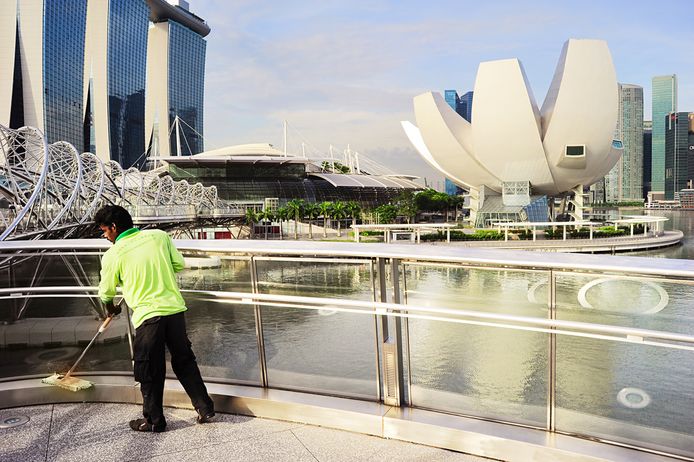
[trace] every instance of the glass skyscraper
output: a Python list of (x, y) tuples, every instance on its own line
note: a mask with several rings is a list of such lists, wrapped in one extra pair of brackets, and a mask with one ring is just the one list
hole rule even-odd
[[(182, 122), (179, 127), (187, 143), (190, 155), (204, 151), (202, 135), (203, 131), (203, 106), (206, 42), (200, 35), (185, 27), (173, 21), (169, 21), (169, 93), (169, 124), (173, 125), (177, 115)], [(177, 144), (176, 138), (172, 132), (170, 143), (172, 152), (176, 152)], [(185, 151), (182, 146), (181, 152)]]
[(637, 85), (619, 84), (618, 138), (623, 142), (624, 149), (621, 160), (617, 164), (619, 171), (619, 201), (630, 201), (642, 199), (643, 153), (643, 88)]
[(206, 42), (204, 38), (209, 32), (209, 28), (198, 18), (186, 10), (188, 4), (182, 3), (176, 9), (182, 16), (155, 22), (149, 30), (149, 48), (148, 53), (146, 125), (147, 149), (150, 156), (191, 155), (204, 151), (203, 134), (203, 118)]
[[(44, 100), (44, 131), (48, 142), (66, 141), (72, 144), (80, 152), (84, 151), (83, 140), (83, 94), (82, 90), (84, 50), (84, 39), (86, 19), (86, 2), (82, 0), (63, 0), (57, 1), (44, 0), (43, 64)], [(72, 46), (64, 46), (67, 42)]]
[(472, 113), (473, 95), (474, 91), (467, 91), (464, 95), (460, 97), (460, 107), (458, 113), (469, 122), (472, 122)]
[(48, 143), (63, 140), (69, 142), (79, 151), (93, 151), (102, 161), (117, 160), (123, 167), (140, 166), (146, 161), (146, 146), (152, 132), (151, 125), (146, 125), (146, 91), (149, 69), (157, 67), (157, 63), (149, 63), (150, 24), (167, 23), (167, 41), (164, 49), (155, 48), (155, 52), (166, 57), (165, 78), (154, 83), (155, 90), (161, 88), (168, 98), (162, 110), (162, 124), (168, 134), (169, 114), (176, 114), (182, 121), (183, 136), (192, 153), (202, 151), (203, 101), (205, 46), (203, 38), (211, 31), (202, 19), (189, 12), (187, 2), (180, 0), (0, 0), (0, 81), (6, 83), (0, 89), (0, 124), (14, 128), (24, 125), (36, 127), (44, 132)]
[(652, 138), (652, 121), (644, 121), (643, 126), (643, 172), (642, 176), (643, 180), (643, 192), (642, 194), (645, 199), (648, 195), (648, 193), (651, 189), (651, 168), (652, 162), (651, 163)]
[(116, 160), (125, 168), (144, 161), (145, 144), (144, 140), (145, 128), (144, 124), (147, 39), (149, 20), (149, 8), (143, 0), (109, 0), (108, 46), (108, 104), (111, 159)]
[(677, 112), (677, 77), (674, 75), (658, 76), (652, 78), (652, 129), (651, 180), (651, 191), (664, 191), (665, 173), (665, 126), (667, 115), (673, 112)]
[(688, 112), (673, 113), (667, 115), (667, 120), (665, 123), (665, 177), (664, 185), (665, 187), (665, 200), (674, 200), (681, 190), (691, 187), (689, 173), (689, 165), (688, 161), (689, 153), (689, 138), (690, 116)]
[(444, 99), (448, 104), (454, 111), (458, 112), (459, 105), (460, 103), (460, 99), (458, 94), (456, 90), (444, 90)]
[(83, 97), (82, 86), (86, 14), (87, 10), (86, 0), (36, 1), (21, 1), (10, 0), (0, 3), (0, 40), (3, 89), (0, 93), (1, 123), (12, 128), (17, 128), (23, 125), (33, 126), (43, 131), (49, 144), (61, 140), (71, 142), (79, 152), (83, 151)]

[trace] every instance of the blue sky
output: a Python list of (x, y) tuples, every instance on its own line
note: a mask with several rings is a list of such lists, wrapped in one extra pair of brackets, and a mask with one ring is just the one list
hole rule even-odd
[(414, 120), (411, 98), (423, 92), (455, 89), (462, 93), (472, 88), (479, 62), (516, 57), (522, 62), (537, 102), (541, 105), (553, 74), (562, 45), (569, 38), (594, 38), (607, 40), (620, 82), (644, 86), (644, 114), (649, 119), (652, 76), (677, 73), (679, 81), (679, 111), (694, 111), (694, 35), (690, 34), (694, 3), (690, 0), (668, 1), (516, 1), (403, 1), (369, 0), (336, 1), (190, 0), (191, 11), (204, 18), (213, 30), (207, 39), (205, 135), (207, 149), (233, 144), (264, 142), (282, 146), (282, 120), (290, 123), (289, 147), (297, 151), (303, 138), (312, 148), (326, 153), (331, 143), (340, 151), (347, 146), (399, 172), (425, 176), (434, 187), (442, 179), (419, 158), (400, 128), (399, 120)]

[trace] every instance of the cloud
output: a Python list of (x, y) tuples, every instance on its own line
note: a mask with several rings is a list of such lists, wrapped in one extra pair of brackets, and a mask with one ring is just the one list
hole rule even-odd
[[(392, 168), (410, 173), (427, 170), (400, 128), (399, 120), (413, 120), (411, 98), (424, 91), (454, 88), (464, 92), (473, 87), (478, 62), (517, 56), (523, 63), (534, 92), (540, 104), (550, 83), (563, 42), (570, 37), (590, 37), (607, 39), (613, 53), (620, 80), (643, 85), (647, 95), (651, 75), (693, 70), (682, 58), (691, 47), (692, 38), (671, 39), (671, 30), (684, 30), (684, 19), (674, 18), (683, 28), (648, 24), (655, 15), (650, 7), (626, 8), (592, 0), (561, 2), (534, 0), (522, 3), (508, 1), (467, 3), (440, 1), (422, 2), (378, 0), (357, 0), (350, 2), (319, 0), (275, 2), (256, 0), (194, 0), (191, 10), (207, 20), (213, 30), (207, 39), (205, 139), (208, 147), (250, 142), (270, 142), (278, 146), (282, 144), (282, 120), (286, 120), (311, 144), (324, 151), (330, 143), (343, 149), (348, 144), (378, 158)], [(694, 91), (681, 77), (681, 96), (691, 101)], [(664, 53), (669, 43), (680, 51), (680, 55)], [(300, 150), (301, 139), (294, 133), (293, 147)]]

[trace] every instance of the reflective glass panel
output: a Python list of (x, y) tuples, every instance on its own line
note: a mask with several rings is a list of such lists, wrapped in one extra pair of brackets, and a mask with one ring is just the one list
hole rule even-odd
[[(694, 455), (694, 436), (691, 417), (694, 413), (694, 393), (688, 385), (694, 382), (694, 352), (669, 348), (595, 339), (559, 336), (557, 340), (557, 425), (558, 429), (690, 456)], [(660, 281), (656, 279), (615, 277), (616, 276), (563, 274), (557, 276), (557, 319), (639, 328), (692, 335), (694, 330), (691, 307), (694, 286), (690, 284)]]
[[(539, 426), (546, 426), (548, 386), (548, 334), (492, 327), (458, 324), (449, 322), (409, 319), (410, 370), (412, 403), (417, 406), (476, 416)], [(536, 317), (543, 317), (547, 315), (546, 274), (534, 272), (408, 265), (404, 273), (408, 305), (442, 307)]]

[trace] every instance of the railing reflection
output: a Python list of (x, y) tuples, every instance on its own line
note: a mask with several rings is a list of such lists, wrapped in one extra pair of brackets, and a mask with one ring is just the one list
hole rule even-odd
[[(694, 292), (687, 268), (663, 269), (662, 262), (649, 273), (642, 259), (634, 259), (635, 271), (617, 272), (612, 260), (595, 259), (594, 267), (560, 268), (561, 258), (548, 265), (515, 259), (502, 264), (473, 258), (447, 262), (436, 256), (375, 255), (371, 250), (348, 258), (342, 250), (333, 257), (299, 249), (278, 254), (265, 250), (198, 248), (191, 244), (184, 252), (191, 257), (218, 256), (220, 266), (184, 270), (179, 281), (187, 301), (189, 331), (204, 376), (208, 381), (227, 382), (386, 402), (405, 405), (570, 434), (690, 458), (694, 457), (694, 440), (690, 417), (694, 412), (694, 394), (686, 384), (694, 382), (694, 323), (688, 306)], [(83, 248), (49, 256), (38, 252), (12, 256), (0, 270), (7, 272), (7, 285), (0, 292), (0, 380), (50, 373), (70, 365), (86, 335), (94, 331), (101, 313), (87, 302), (95, 297), (99, 252)], [(125, 319), (120, 319), (86, 359), (84, 371), (127, 373), (131, 370)]]

